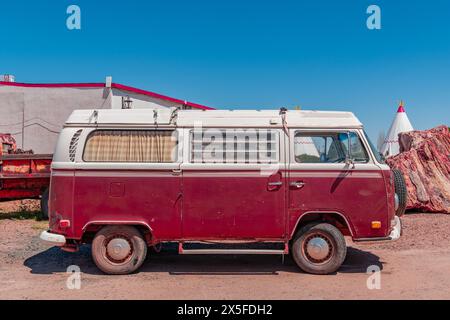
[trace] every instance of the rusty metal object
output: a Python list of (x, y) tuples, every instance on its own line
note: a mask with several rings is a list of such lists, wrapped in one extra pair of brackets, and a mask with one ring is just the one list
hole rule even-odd
[(14, 151), (17, 150), (16, 142), (14, 138), (9, 134), (0, 134), (0, 155), (7, 154), (9, 154)]
[(9, 134), (0, 134), (0, 187), (0, 201), (9, 200), (13, 200), (31, 198), (39, 198), (45, 190), (49, 187), (50, 181), (50, 168), (52, 160), (52, 155), (34, 155), (32, 151), (26, 151), (18, 150), (15, 139)]

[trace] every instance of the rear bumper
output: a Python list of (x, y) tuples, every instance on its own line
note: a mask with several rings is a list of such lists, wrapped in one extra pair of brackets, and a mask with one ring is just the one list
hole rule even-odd
[(61, 247), (65, 245), (66, 243), (66, 238), (62, 235), (55, 234), (48, 231), (45, 231), (41, 233), (40, 238), (42, 241), (49, 245), (57, 246)]
[(374, 238), (367, 238), (353, 239), (353, 241), (358, 242), (362, 242), (383, 241), (396, 241), (401, 237), (402, 233), (402, 224), (401, 219), (397, 216), (395, 216), (393, 222), (393, 226), (391, 231), (388, 237)]

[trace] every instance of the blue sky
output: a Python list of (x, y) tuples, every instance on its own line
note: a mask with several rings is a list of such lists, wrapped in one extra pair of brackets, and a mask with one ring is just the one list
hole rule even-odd
[[(450, 1), (380, 0), (302, 1), (226, 0), (152, 1), (54, 0), (26, 1), (17, 0), (0, 2), (0, 40), (0, 73), (15, 74), (17, 82), (103, 82), (106, 75), (112, 75), (114, 81), (218, 108), (272, 108), (300, 106), (305, 109), (354, 111), (365, 125), (374, 141), (381, 130), (387, 131), (400, 99), (404, 99), (410, 120), (417, 129), (425, 129), (441, 124), (450, 124)], [(371, 3), (381, 7), (382, 30), (369, 30), (366, 26), (366, 9)], [(66, 9), (71, 3), (81, 7), (81, 30), (69, 31), (66, 27)]]

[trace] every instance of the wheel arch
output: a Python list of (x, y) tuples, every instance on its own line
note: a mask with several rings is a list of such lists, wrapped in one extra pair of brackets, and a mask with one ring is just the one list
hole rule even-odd
[(153, 230), (146, 222), (140, 221), (109, 221), (92, 221), (87, 223), (82, 229), (82, 243), (90, 243), (97, 232), (104, 227), (109, 226), (115, 226), (119, 225), (136, 227), (142, 234), (144, 238), (148, 245), (152, 243), (154, 238), (153, 235)]
[(304, 226), (310, 223), (315, 222), (324, 222), (329, 223), (333, 225), (341, 231), (344, 235), (353, 237), (355, 233), (352, 226), (347, 218), (342, 213), (335, 211), (308, 211), (299, 216), (294, 227), (291, 232), (290, 239), (292, 240), (298, 230)]

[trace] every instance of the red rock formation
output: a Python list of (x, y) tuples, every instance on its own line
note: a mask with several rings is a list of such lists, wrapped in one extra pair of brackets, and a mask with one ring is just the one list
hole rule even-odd
[(441, 126), (425, 131), (414, 131), (400, 134), (399, 139), (400, 149), (401, 153), (393, 157), (387, 158), (387, 163), (391, 168), (400, 170), (403, 174), (407, 185), (408, 193), (407, 209), (418, 210), (426, 212), (445, 213), (450, 213), (450, 132), (448, 126)]

